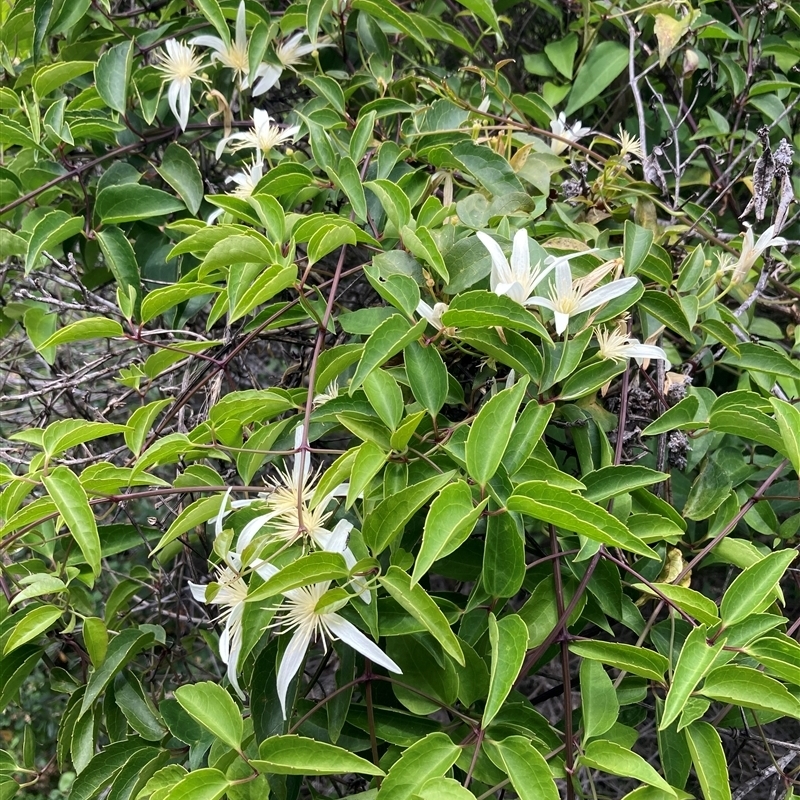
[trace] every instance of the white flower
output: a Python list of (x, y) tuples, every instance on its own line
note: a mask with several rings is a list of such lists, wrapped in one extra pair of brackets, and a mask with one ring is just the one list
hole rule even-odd
[(596, 329), (595, 333), (599, 347), (599, 352), (602, 358), (618, 362), (622, 362), (634, 357), (641, 366), (643, 359), (660, 359), (664, 361), (666, 370), (670, 369), (671, 365), (663, 349), (655, 345), (641, 343), (636, 339), (627, 336), (626, 325), (623, 321), (616, 329)]
[(787, 244), (787, 240), (779, 236), (774, 236), (775, 226), (768, 227), (755, 242), (753, 229), (748, 225), (745, 233), (740, 257), (732, 267), (733, 271), (730, 283), (737, 284), (744, 280), (758, 258), (769, 248), (773, 246), (783, 246)]
[(264, 63), (260, 65), (255, 76), (252, 94), (256, 96), (262, 94), (277, 85), (284, 69), (291, 68), (300, 63), (304, 57), (316, 51), (320, 48), (333, 46), (332, 42), (326, 37), (300, 45), (301, 39), (306, 35), (306, 31), (300, 31), (280, 44), (275, 49), (275, 54), (281, 66)]
[[(242, 622), (248, 588), (243, 576), (243, 569), (240, 545), (238, 550), (228, 550), (223, 553), (223, 563), (214, 567), (216, 580), (209, 584), (197, 584), (190, 581), (189, 586), (192, 596), (199, 602), (221, 606), (222, 610), (217, 619), (225, 625), (219, 641), (220, 658), (227, 666), (227, 677), (238, 695), (244, 697), (238, 682), (237, 671), (243, 641), (242, 636)], [(260, 559), (256, 559), (248, 566), (260, 574), (265, 580), (273, 574), (273, 568)], [(219, 512), (216, 518), (215, 529), (218, 538), (222, 532), (222, 520), (226, 512), (229, 491), (221, 503)], [(208, 588), (216, 589), (215, 593), (208, 599)]]
[(226, 42), (220, 37), (208, 35), (197, 36), (190, 40), (190, 45), (198, 45), (211, 48), (213, 52), (211, 56), (212, 61), (217, 61), (234, 71), (239, 79), (245, 78), (241, 88), (247, 87), (246, 77), (249, 71), (248, 46), (246, 31), (246, 24), (245, 3), (241, 1), (238, 8), (235, 27), (235, 40)]
[[(343, 518), (330, 530), (325, 526), (333, 511), (326, 510), (335, 497), (346, 496), (348, 489), (348, 484), (341, 484), (333, 489), (317, 503), (311, 505), (317, 476), (312, 475), (310, 461), (300, 452), (295, 456), (292, 472), (281, 472), (278, 480), (272, 482), (272, 491), (266, 499), (267, 512), (254, 518), (243, 527), (238, 540), (238, 550), (242, 553), (263, 527), (269, 523), (269, 535), (284, 543), (284, 548), (299, 542), (330, 552), (341, 553), (348, 568), (352, 568), (356, 563), (356, 558), (347, 545), (349, 535), (354, 526)], [(359, 587), (359, 595), (365, 603), (371, 602), (371, 594), (364, 579), (358, 576), (353, 583)], [(296, 431), (295, 448), (299, 449), (302, 431), (302, 425)], [(239, 508), (255, 501), (238, 501), (231, 505)]]
[(318, 609), (318, 604), (330, 587), (330, 582), (322, 582), (288, 591), (284, 594), (285, 600), (277, 622), (281, 625), (281, 633), (295, 630), (282, 658), (277, 675), (277, 689), (284, 720), (287, 716), (286, 699), (289, 684), (300, 668), (312, 639), (322, 638), (327, 649), (326, 637), (332, 640), (339, 639), (375, 663), (390, 671), (401, 674), (400, 667), (354, 625), (335, 612), (348, 600)]
[(261, 154), (266, 155), (276, 146), (288, 140), (292, 140), (300, 130), (300, 126), (290, 126), (282, 130), (276, 125), (272, 125), (268, 112), (260, 109), (255, 109), (253, 115), (253, 128), (244, 132), (238, 132), (222, 138), (216, 147), (216, 156), (218, 160), (226, 146), (233, 141), (237, 143), (230, 148), (234, 151), (250, 148), (258, 150)]
[(334, 379), (328, 385), (323, 392), (319, 393), (313, 397), (312, 404), (314, 408), (321, 406), (338, 396), (339, 392), (338, 379)]
[(181, 129), (185, 130), (188, 123), (191, 101), (191, 81), (196, 78), (202, 80), (197, 72), (203, 67), (202, 58), (195, 55), (194, 48), (186, 45), (174, 39), (170, 39), (165, 42), (166, 52), (159, 50), (155, 55), (159, 63), (155, 67), (164, 75), (164, 81), (169, 81), (168, 98), (169, 104), (173, 114), (179, 122)]
[(490, 279), (491, 290), (498, 295), (505, 295), (521, 305), (530, 305), (534, 290), (558, 264), (581, 255), (594, 252), (594, 250), (587, 250), (560, 257), (547, 256), (543, 267), (541, 261), (532, 267), (531, 263), (527, 232), (521, 228), (514, 236), (511, 259), (511, 263), (507, 260), (500, 247), (492, 238), (482, 232), (477, 233), (478, 238), (490, 253), (492, 264)]
[[(571, 127), (567, 125), (565, 114), (561, 112), (558, 117), (550, 122), (551, 131), (555, 134), (571, 141), (576, 141), (590, 132), (591, 128), (582, 126), (580, 121), (575, 122)], [(552, 138), (550, 146), (552, 151), (555, 155), (559, 155), (568, 147), (568, 143)]]
[(549, 309), (554, 312), (556, 333), (560, 335), (567, 329), (570, 318), (597, 307), (626, 293), (638, 283), (638, 279), (634, 277), (618, 279), (596, 289), (592, 288), (615, 267), (617, 261), (612, 261), (600, 266), (583, 278), (573, 281), (569, 264), (566, 259), (561, 259), (555, 266), (555, 279), (549, 297), (532, 297), (527, 301), (527, 305), (538, 305)]
[(441, 317), (448, 309), (447, 303), (437, 302), (432, 308), (425, 300), (420, 300), (416, 309), (416, 313), (426, 320), (432, 326), (438, 330), (444, 330), (444, 328)]
[(233, 182), (236, 186), (232, 193), (237, 196), (242, 198), (246, 198), (250, 196), (263, 176), (263, 162), (260, 152), (250, 166), (245, 166), (242, 172), (227, 177), (224, 182), (228, 183)]

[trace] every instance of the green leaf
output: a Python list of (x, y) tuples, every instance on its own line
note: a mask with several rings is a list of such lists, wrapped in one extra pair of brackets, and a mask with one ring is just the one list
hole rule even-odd
[(163, 795), (159, 795), (160, 800), (218, 800), (230, 789), (230, 783), (222, 772), (213, 768), (201, 768), (189, 773)]
[(626, 275), (634, 275), (637, 271), (649, 253), (654, 239), (654, 231), (635, 224), (627, 219), (624, 224), (624, 245), (623, 250)]
[(134, 318), (138, 320), (141, 309), (141, 300), (142, 292), (139, 266), (132, 246), (123, 232), (118, 227), (109, 227), (96, 232), (97, 239), (108, 267), (121, 290), (126, 293), (129, 287), (135, 292), (134, 312)]
[(530, 379), (524, 375), (514, 386), (501, 391), (483, 405), (470, 428), (466, 444), (466, 465), (468, 474), (483, 488), (497, 471), (509, 442), (514, 426), (517, 412)]
[(386, 370), (374, 369), (366, 377), (363, 383), (365, 393), (372, 407), (386, 426), (392, 431), (396, 429), (402, 417), (404, 407), (402, 393), (397, 381)]
[(773, 407), (783, 442), (785, 452), (796, 472), (800, 477), (800, 410), (790, 403), (773, 397), (770, 401)]
[(58, 466), (47, 476), (43, 478), (44, 485), (85, 558), (86, 562), (96, 576), (100, 574), (101, 547), (96, 522), (85, 491), (76, 475), (64, 466)]
[(726, 628), (743, 620), (750, 615), (764, 611), (774, 600), (776, 586), (797, 554), (794, 548), (771, 553), (742, 571), (730, 585), (723, 596), (720, 607), (720, 616)]
[(381, 323), (367, 340), (362, 354), (350, 383), (349, 391), (350, 397), (358, 389), (372, 370), (380, 366), (402, 350), (411, 342), (423, 334), (426, 326), (425, 319), (421, 320), (413, 326), (400, 314), (394, 314)]
[(62, 616), (65, 610), (53, 605), (41, 605), (43, 606), (32, 607), (13, 628), (8, 636), (3, 651), (4, 657), (16, 649), (36, 638), (41, 634), (50, 629)]
[(388, 218), (399, 233), (402, 228), (410, 224), (411, 220), (411, 206), (408, 198), (401, 188), (391, 181), (384, 179), (378, 179), (364, 184), (365, 187), (374, 193), (380, 202)]
[(64, 327), (59, 330), (40, 345), (39, 349), (44, 349), (67, 343), (103, 338), (110, 338), (123, 335), (123, 330), (120, 324), (115, 320), (102, 317), (92, 317), (79, 320)]
[(427, 501), (435, 493), (444, 487), (452, 478), (454, 473), (450, 471), (424, 480), (407, 487), (391, 495), (384, 500), (366, 517), (363, 527), (364, 541), (375, 556), (381, 553), (400, 532), (411, 518)]
[(401, 32), (406, 34), (416, 41), (424, 50), (434, 53), (424, 34), (412, 16), (390, 0), (353, 0), (352, 8), (370, 16), (388, 23)]
[(153, 747), (142, 742), (137, 738), (129, 740), (115, 742), (103, 748), (78, 775), (71, 787), (69, 797), (73, 800), (91, 800), (112, 782), (121, 769), (139, 753), (143, 751), (154, 751)]
[(354, 213), (359, 220), (367, 221), (367, 204), (364, 189), (358, 169), (351, 156), (345, 156), (340, 159), (335, 172), (331, 167), (327, 167), (327, 171), (330, 177), (344, 193), (352, 205)]
[(712, 667), (724, 644), (724, 640), (720, 640), (712, 647), (707, 644), (707, 626), (701, 625), (692, 630), (687, 637), (682, 648), (673, 674), (659, 726), (659, 730), (664, 730), (676, 720), (699, 683)]
[(513, 192), (525, 193), (524, 188), (506, 159), (486, 145), (479, 145), (472, 141), (461, 141), (450, 150), (450, 154), (466, 172), (474, 177), (487, 191), (496, 196), (503, 196)]
[(408, 226), (404, 226), (400, 232), (405, 246), (414, 256), (430, 265), (446, 284), (450, 279), (444, 259), (434, 238), (426, 227), (420, 225), (414, 230)]
[(31, 80), (31, 85), (38, 98), (42, 99), (53, 91), (94, 68), (95, 63), (91, 61), (65, 61), (59, 63), (49, 64), (36, 71)]
[(148, 186), (136, 184), (106, 186), (98, 193), (95, 208), (97, 214), (104, 224), (128, 222), (167, 215), (184, 209), (184, 204), (176, 198), (166, 192)]
[(708, 722), (695, 721), (686, 730), (686, 737), (697, 777), (699, 781), (705, 800), (731, 800), (730, 783), (726, 756), (718, 733)]
[(399, 759), (392, 765), (386, 778), (382, 783), (380, 788), (381, 800), (411, 800), (417, 789), (433, 778), (443, 776), (452, 766), (458, 757), (460, 750), (445, 733), (437, 731), (429, 734), (405, 749)]
[(668, 474), (637, 465), (611, 465), (589, 473), (581, 478), (586, 488), (583, 496), (588, 500), (594, 503), (598, 503), (624, 493), (630, 492), (635, 489), (670, 479)]
[(155, 742), (160, 741), (168, 731), (160, 721), (150, 703), (146, 700), (141, 686), (137, 678), (131, 672), (122, 672), (117, 678), (114, 689), (114, 703), (119, 707), (128, 723), (144, 740)]
[(154, 401), (135, 410), (128, 419), (128, 425), (124, 434), (126, 444), (134, 455), (138, 456), (143, 448), (146, 437), (160, 411), (173, 401), (169, 398)]
[(218, 287), (207, 284), (190, 282), (192, 283), (181, 283), (165, 286), (150, 292), (143, 300), (141, 311), (141, 321), (145, 323), (191, 298), (205, 294), (212, 294), (219, 291)]
[(614, 41), (601, 41), (593, 49), (577, 73), (569, 95), (565, 112), (567, 116), (580, 109), (592, 101), (620, 75), (627, 65), (629, 56), (628, 47)]
[(128, 89), (131, 84), (131, 73), (134, 42), (131, 39), (113, 46), (100, 57), (95, 68), (95, 85), (98, 93), (105, 103), (112, 109), (122, 114), (126, 112)]
[(33, 7), (33, 24), (34, 28), (33, 45), (33, 58), (34, 64), (40, 60), (42, 53), (42, 46), (49, 30), (51, 22), (54, 5), (53, 0), (34, 0)]
[(584, 498), (566, 489), (541, 481), (529, 481), (516, 487), (507, 502), (508, 509), (555, 525), (570, 531), (582, 534), (593, 540), (619, 547), (649, 558), (658, 558), (655, 552), (637, 537), (633, 535), (625, 525), (602, 508), (593, 504)]
[(707, 459), (700, 473), (693, 483), (683, 509), (683, 516), (688, 519), (699, 521), (706, 519), (714, 513), (730, 494), (732, 484), (730, 476), (727, 471), (720, 466), (712, 459)]
[(774, 634), (756, 640), (745, 647), (745, 651), (764, 665), (768, 672), (795, 685), (800, 685), (800, 645), (794, 640), (783, 634)]
[(662, 414), (642, 431), (642, 435), (656, 435), (678, 429), (689, 427), (702, 427), (704, 423), (700, 422), (692, 424), (696, 417), (699, 407), (699, 399), (693, 395), (688, 395), (671, 408)]
[(412, 392), (416, 400), (435, 418), (443, 406), (448, 395), (448, 373), (441, 356), (436, 346), (432, 344), (424, 346), (417, 341), (413, 341), (406, 346), (404, 353), (406, 372)]
[(773, 712), (791, 717), (796, 719), (800, 718), (800, 701), (792, 695), (783, 684), (754, 668), (738, 665), (727, 665), (718, 668), (709, 673), (700, 691), (701, 694), (713, 700), (742, 707)]
[(626, 644), (594, 641), (571, 642), (569, 650), (582, 658), (597, 660), (633, 674), (664, 684), (664, 675), (669, 667), (668, 659), (656, 652), (644, 648)]
[(641, 308), (661, 322), (671, 330), (679, 334), (691, 344), (694, 345), (694, 337), (691, 331), (691, 327), (680, 304), (663, 291), (646, 290), (638, 302)]
[(568, 80), (572, 80), (574, 62), (578, 47), (578, 36), (574, 33), (570, 33), (565, 38), (555, 42), (551, 42), (544, 47), (545, 53), (550, 61), (557, 70), (562, 75)]
[(237, 300), (229, 316), (229, 322), (233, 322), (250, 313), (253, 309), (271, 299), (280, 292), (294, 285), (297, 279), (297, 267), (292, 264), (287, 266), (273, 265), (259, 275)]
[(489, 328), (500, 327), (531, 332), (549, 343), (549, 337), (545, 328), (531, 312), (505, 295), (499, 296), (491, 292), (479, 290), (462, 293), (454, 298), (442, 316), (442, 323), (448, 327), (471, 328)]
[(613, 682), (599, 661), (583, 658), (580, 669), (581, 707), (584, 734), (583, 738), (584, 742), (594, 737), (604, 734), (616, 723), (619, 712), (619, 703)]
[(360, 497), (373, 479), (383, 468), (387, 460), (387, 453), (375, 443), (370, 441), (365, 441), (357, 450), (348, 485), (345, 508), (350, 508), (355, 501)]
[(477, 506), (473, 506), (472, 495), (468, 485), (462, 479), (446, 486), (432, 502), (425, 523), (421, 546), (415, 562), (412, 574), (412, 583), (417, 583), (428, 571), (437, 559), (443, 558), (453, 552), (468, 538), (487, 503), (488, 497)]
[(487, 751), (494, 762), (503, 768), (508, 775), (512, 785), (520, 800), (559, 800), (559, 792), (548, 764), (540, 752), (534, 747), (529, 738), (513, 735), (498, 742), (486, 743)]
[(25, 258), (25, 272), (26, 276), (37, 265), (43, 252), (50, 250), (67, 239), (80, 233), (84, 226), (84, 217), (73, 217), (61, 210), (54, 210), (46, 214), (38, 222), (31, 233)]
[(150, 631), (144, 632), (134, 628), (129, 628), (124, 630), (111, 640), (105, 659), (100, 667), (95, 670), (90, 676), (82, 702), (80, 713), (81, 717), (93, 704), (109, 683), (130, 660), (143, 649), (151, 644), (154, 639), (154, 634)]
[(108, 649), (108, 632), (104, 621), (97, 617), (89, 617), (84, 620), (83, 627), (83, 635), (85, 646), (94, 667), (98, 668), (105, 659)]
[[(652, 585), (678, 607), (700, 622), (709, 625), (714, 625), (719, 622), (717, 606), (714, 601), (699, 592), (683, 586), (660, 582)], [(637, 583), (633, 585), (639, 590), (657, 597), (655, 593), (648, 585)]]
[(489, 0), (458, 0), (459, 4), (470, 10), (473, 14), (492, 28), (497, 34), (501, 34), (499, 21), (493, 5)]
[(156, 167), (158, 174), (177, 192), (192, 214), (196, 215), (202, 202), (204, 193), (202, 176), (195, 160), (187, 149), (178, 144), (173, 142), (166, 149), (163, 156), (161, 165)]
[(295, 735), (272, 736), (259, 745), (259, 760), (250, 761), (257, 769), (271, 774), (282, 775), (323, 775), (355, 773), (382, 777), (385, 773), (378, 767), (343, 748), (312, 739)]
[(237, 751), (241, 750), (241, 744), (244, 730), (243, 725), (242, 712), (225, 689), (217, 683), (207, 681), (200, 683), (182, 686), (175, 690), (174, 695), (183, 709), (194, 719), (230, 747)]
[(224, 15), (220, 6), (216, 0), (195, 0), (195, 4), (202, 14), (211, 24), (225, 43), (230, 45), (230, 32)]
[(452, 778), (442, 777), (434, 777), (425, 782), (414, 794), (414, 799), (425, 800), (475, 800), (475, 796), (469, 790), (464, 788), (459, 782)]
[(489, 690), (481, 724), (482, 728), (487, 728), (504, 704), (519, 674), (527, 650), (528, 632), (526, 623), (516, 614), (506, 616), (497, 621), (493, 613), (489, 613), (489, 634), (492, 654)]
[(788, 378), (792, 380), (800, 380), (800, 368), (784, 354), (768, 346), (750, 343), (744, 343), (739, 346), (740, 353), (739, 357), (729, 351), (721, 358), (721, 363), (728, 364), (738, 367), (744, 371), (752, 371), (764, 373), (778, 377)]
[(403, 608), (423, 625), (437, 640), (448, 654), (452, 656), (459, 664), (464, 665), (464, 655), (457, 638), (453, 633), (446, 618), (434, 601), (420, 585), (412, 583), (410, 576), (397, 566), (390, 566), (386, 574), (379, 579), (380, 583)]
[(534, 400), (526, 404), (517, 421), (502, 461), (509, 475), (514, 475), (530, 457), (542, 436), (555, 408), (555, 404), (551, 403), (541, 405)]
[(610, 774), (633, 779), (654, 787), (672, 796), (678, 797), (675, 791), (644, 758), (618, 743), (606, 740), (595, 740), (586, 747), (580, 761), (584, 765)]
[(604, 361), (584, 367), (573, 373), (565, 382), (558, 398), (564, 401), (577, 399), (593, 395), (603, 386), (625, 370), (626, 366), (624, 362), (620, 363), (609, 360)]
[(341, 554), (322, 551), (316, 551), (300, 557), (283, 568), (248, 595), (247, 602), (253, 602), (260, 601), (302, 586), (345, 577), (349, 574), (349, 570)]
[(487, 519), (483, 561), (482, 566), (482, 584), (485, 591), (493, 597), (508, 598), (516, 595), (522, 585), (525, 575), (525, 543), (511, 515), (507, 513), (493, 513)]
[(206, 522), (215, 518), (218, 512), (224, 496), (220, 494), (209, 497), (200, 498), (183, 509), (178, 515), (153, 549), (151, 555), (157, 553), (170, 543), (188, 531), (199, 526), (204, 526)]

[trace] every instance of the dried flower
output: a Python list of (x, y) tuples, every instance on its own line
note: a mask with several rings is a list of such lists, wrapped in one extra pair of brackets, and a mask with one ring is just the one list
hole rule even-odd
[(731, 284), (738, 284), (744, 280), (759, 257), (768, 249), (773, 246), (782, 246), (787, 244), (787, 240), (782, 237), (774, 235), (775, 226), (768, 227), (755, 242), (753, 229), (748, 225), (744, 236), (741, 254), (738, 260), (733, 264), (732, 269)]

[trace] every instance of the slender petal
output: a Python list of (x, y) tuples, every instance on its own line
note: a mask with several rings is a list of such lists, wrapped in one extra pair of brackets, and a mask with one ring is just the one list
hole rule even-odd
[(258, 96), (265, 93), (272, 88), (278, 85), (282, 72), (281, 68), (271, 64), (262, 63), (257, 69), (252, 91), (252, 96)]
[(188, 584), (191, 593), (194, 599), (199, 602), (206, 603), (206, 594), (207, 584), (198, 584), (190, 581)]
[(574, 314), (578, 314), (597, 307), (609, 301), (626, 293), (638, 283), (638, 279), (634, 277), (629, 277), (610, 282), (590, 292), (579, 301)]
[(402, 674), (400, 667), (390, 658), (373, 642), (353, 625), (338, 614), (333, 613), (326, 615), (325, 623), (330, 633), (375, 663), (394, 673)]
[(218, 37), (210, 35), (200, 35), (189, 40), (189, 44), (209, 48), (218, 51), (224, 50), (226, 46), (222, 39)]
[(311, 642), (312, 628), (307, 626), (300, 626), (293, 635), (285, 651), (278, 670), (276, 683), (278, 696), (284, 721), (287, 717), (286, 700), (289, 684), (301, 667), (305, 654)]

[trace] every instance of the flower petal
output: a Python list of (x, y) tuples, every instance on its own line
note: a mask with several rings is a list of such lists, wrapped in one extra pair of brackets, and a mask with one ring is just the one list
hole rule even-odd
[(225, 44), (220, 37), (209, 35), (200, 35), (189, 40), (188, 45), (197, 45), (210, 48), (217, 52), (224, 51), (225, 49)]
[(515, 278), (520, 279), (530, 273), (530, 256), (527, 231), (522, 227), (514, 236), (512, 250), (510, 265)]
[(492, 292), (496, 283), (512, 283), (514, 280), (509, 264), (499, 245), (491, 237), (484, 233), (479, 231), (477, 234), (478, 238), (490, 254), (492, 262), (492, 271), (491, 275), (492, 287)]
[(394, 673), (402, 674), (400, 667), (390, 658), (373, 642), (360, 631), (351, 623), (336, 613), (325, 614), (321, 621), (330, 633), (375, 663)]
[(638, 284), (638, 278), (634, 277), (630, 277), (613, 281), (597, 288), (585, 295), (579, 302), (574, 313), (578, 314), (597, 307), (611, 300), (624, 294)]
[(283, 719), (287, 719), (286, 706), (286, 697), (289, 684), (300, 668), (311, 640), (311, 628), (300, 626), (292, 637), (285, 651), (278, 670), (276, 685), (282, 712)]
[(199, 602), (206, 603), (206, 594), (207, 584), (198, 584), (190, 581), (188, 584), (190, 591), (194, 599)]

